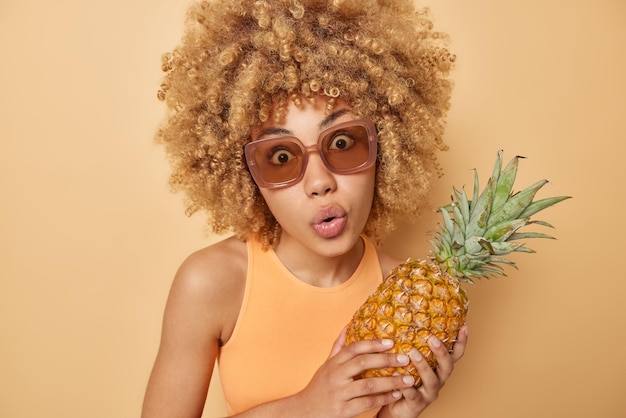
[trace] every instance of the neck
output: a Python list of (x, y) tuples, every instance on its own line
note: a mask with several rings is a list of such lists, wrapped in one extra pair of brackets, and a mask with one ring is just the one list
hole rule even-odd
[(335, 255), (327, 255), (318, 253), (305, 246), (290, 242), (281, 241), (275, 249), (276, 254), (287, 269), (299, 279), (306, 283), (316, 287), (329, 288), (337, 286), (348, 280), (356, 270), (364, 254), (364, 244), (360, 236), (357, 240), (347, 252)]

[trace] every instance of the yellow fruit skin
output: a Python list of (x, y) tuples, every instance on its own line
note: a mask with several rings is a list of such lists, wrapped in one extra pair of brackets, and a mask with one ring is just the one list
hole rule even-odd
[[(391, 339), (396, 343), (390, 353), (409, 353), (414, 346), (419, 351), (433, 368), (438, 364), (427, 343), (429, 337), (434, 334), (447, 348), (451, 350), (460, 329), (465, 322), (468, 306), (468, 300), (457, 280), (442, 272), (436, 264), (425, 260), (410, 260), (397, 266), (384, 280), (378, 288), (357, 311), (348, 325), (346, 344), (361, 340), (386, 338)], [(411, 362), (407, 367), (368, 370), (360, 377), (373, 377), (390, 376), (394, 373), (411, 374), (416, 378), (416, 385), (422, 384), (415, 366)]]

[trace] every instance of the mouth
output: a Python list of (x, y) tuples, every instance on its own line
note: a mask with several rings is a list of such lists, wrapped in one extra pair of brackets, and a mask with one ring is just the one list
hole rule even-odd
[(318, 212), (313, 221), (312, 225), (315, 231), (323, 238), (332, 238), (338, 236), (344, 230), (347, 220), (346, 214), (344, 210), (336, 206), (331, 206), (322, 209)]
[(313, 219), (313, 224), (321, 224), (331, 222), (337, 218), (342, 218), (346, 216), (346, 214), (344, 210), (338, 206), (332, 205), (334, 206), (328, 206), (323, 208), (318, 211)]

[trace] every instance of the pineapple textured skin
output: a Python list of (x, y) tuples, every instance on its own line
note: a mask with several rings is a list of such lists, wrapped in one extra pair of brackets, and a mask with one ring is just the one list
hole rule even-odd
[[(427, 343), (429, 336), (434, 334), (447, 348), (451, 350), (460, 329), (465, 322), (468, 306), (468, 300), (457, 280), (442, 272), (436, 264), (426, 260), (410, 260), (397, 266), (386, 278), (383, 282), (354, 315), (348, 326), (346, 343), (367, 339), (387, 338), (395, 341), (394, 348), (388, 352), (408, 354), (415, 346), (432, 367), (436, 367), (437, 362)], [(406, 367), (367, 370), (362, 377), (375, 377), (390, 376), (395, 372), (414, 375), (417, 385), (421, 384), (419, 374), (413, 364), (409, 363)]]

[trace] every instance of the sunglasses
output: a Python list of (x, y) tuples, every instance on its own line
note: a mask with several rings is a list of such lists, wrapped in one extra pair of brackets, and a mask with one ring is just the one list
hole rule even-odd
[(274, 137), (250, 142), (244, 148), (247, 165), (254, 180), (259, 187), (268, 188), (279, 188), (291, 186), (299, 182), (304, 176), (310, 152), (317, 152), (326, 168), (333, 173), (345, 175), (360, 172), (370, 167), (375, 163), (377, 155), (377, 136), (375, 126), (371, 120), (359, 119), (338, 124), (322, 131), (319, 136), (317, 144), (306, 147), (298, 138), (291, 136)]

